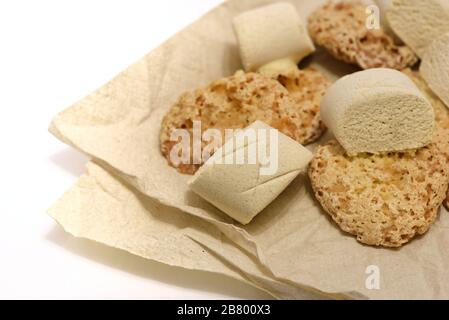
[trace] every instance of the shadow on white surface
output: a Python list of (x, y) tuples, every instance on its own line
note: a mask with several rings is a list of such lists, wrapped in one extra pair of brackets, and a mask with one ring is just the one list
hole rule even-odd
[(89, 161), (89, 157), (78, 151), (72, 148), (67, 148), (54, 154), (49, 157), (50, 161), (68, 173), (73, 176), (79, 177), (81, 175), (85, 172), (85, 164)]
[[(77, 255), (102, 264), (131, 274), (140, 277), (163, 283), (168, 285), (217, 294), (223, 296), (234, 297), (238, 299), (273, 299), (269, 295), (255, 288), (234, 279), (224, 276), (207, 272), (195, 271), (170, 266), (133, 255), (124, 251), (106, 246), (96, 242), (84, 239), (76, 238), (66, 233), (60, 226), (56, 226), (47, 234), (46, 239)], [(169, 299), (170, 297), (161, 296), (160, 299)]]

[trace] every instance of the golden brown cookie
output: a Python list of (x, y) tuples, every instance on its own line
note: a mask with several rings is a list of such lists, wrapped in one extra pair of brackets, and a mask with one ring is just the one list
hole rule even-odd
[(405, 46), (399, 46), (395, 44), (393, 38), (385, 33), (383, 29), (367, 29), (366, 24), (368, 16), (366, 13), (366, 6), (359, 1), (352, 1), (348, 0), (339, 2), (331, 1), (318, 9), (309, 16), (308, 23), (308, 27), (309, 33), (315, 43), (323, 47), (332, 55), (336, 58), (345, 62), (358, 65), (364, 69), (383, 67), (396, 69), (400, 70), (413, 65), (419, 60), (412, 50)]
[(166, 157), (171, 165), (176, 167), (182, 173), (194, 174), (203, 163), (193, 164), (182, 164), (175, 166), (170, 159), (170, 151), (177, 142), (169, 140), (173, 129), (187, 129), (192, 135), (193, 121), (201, 121), (202, 131), (212, 128), (220, 129), (223, 135), (224, 129), (238, 129), (246, 127), (258, 119), (275, 128), (302, 144), (309, 143), (318, 138), (323, 131), (319, 118), (319, 101), (328, 83), (326, 78), (318, 76), (318, 72), (313, 70), (299, 72), (293, 80), (281, 79), (292, 92), (291, 96), (288, 90), (276, 80), (257, 73), (246, 73), (239, 71), (233, 76), (215, 81), (207, 87), (183, 94), (164, 117), (160, 134), (161, 153)]
[(369, 245), (389, 247), (399, 247), (410, 241), (414, 237), (425, 233), (437, 217), (438, 210), (446, 195), (448, 186), (449, 172), (444, 156), (434, 143), (419, 150), (381, 155), (360, 155), (356, 157), (348, 157), (344, 150), (335, 140), (323, 146), (319, 147), (309, 167), (309, 174), (316, 197), (323, 207), (342, 230), (356, 236), (358, 241)]

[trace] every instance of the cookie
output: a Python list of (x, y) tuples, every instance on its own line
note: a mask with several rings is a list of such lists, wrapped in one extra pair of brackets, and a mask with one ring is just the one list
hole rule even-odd
[(368, 29), (366, 25), (368, 17), (366, 13), (366, 6), (359, 1), (348, 1), (336, 2), (330, 1), (318, 9), (309, 16), (308, 23), (308, 27), (309, 33), (315, 43), (323, 47), (333, 56), (337, 59), (352, 64), (358, 65), (364, 69), (384, 67), (401, 70), (416, 63), (418, 59), (411, 49), (405, 46), (399, 46), (395, 44), (393, 38), (382, 29)]
[[(244, 128), (257, 120), (262, 121), (302, 144), (310, 143), (319, 137), (323, 131), (319, 118), (319, 101), (324, 92), (327, 82), (326, 78), (318, 76), (318, 71), (312, 70), (306, 70), (298, 73), (296, 78), (285, 78), (279, 79), (285, 83), (286, 87), (276, 80), (257, 73), (245, 73), (241, 71), (230, 77), (218, 80), (204, 88), (182, 94), (163, 119), (160, 135), (160, 143), (162, 154), (168, 159), (169, 164), (177, 168), (180, 173), (193, 174), (198, 170), (202, 163), (201, 159), (194, 161), (192, 154), (190, 163), (175, 165), (170, 159), (170, 151), (179, 142), (170, 140), (170, 135), (174, 129), (185, 129), (192, 135), (194, 121), (201, 121), (201, 132), (211, 128), (219, 129), (224, 137), (224, 129), (239, 129)], [(291, 96), (287, 88), (292, 91)], [(203, 141), (202, 145), (203, 149), (205, 145)]]
[(315, 195), (317, 199), (325, 210), (342, 230), (356, 236), (358, 241), (367, 245), (390, 247), (399, 247), (410, 241), (414, 237), (425, 233), (436, 219), (439, 207), (445, 198), (448, 186), (449, 172), (444, 156), (435, 144), (413, 151), (393, 153), (381, 155), (362, 155), (355, 157), (349, 157), (341, 146), (334, 140), (324, 146), (319, 147), (309, 167), (309, 174)]

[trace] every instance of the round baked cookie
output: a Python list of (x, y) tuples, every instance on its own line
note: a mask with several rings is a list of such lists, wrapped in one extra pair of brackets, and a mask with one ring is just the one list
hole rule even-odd
[(393, 38), (386, 33), (382, 28), (378, 29), (367, 29), (366, 22), (368, 17), (366, 13), (366, 6), (360, 1), (352, 1), (351, 0), (338, 2), (330, 1), (312, 13), (308, 19), (308, 27), (309, 33), (315, 43), (323, 47), (332, 55), (336, 58), (345, 62), (358, 65), (364, 69), (385, 67), (400, 70), (413, 65), (419, 60), (411, 49), (406, 46), (399, 46), (395, 44)]
[[(170, 135), (174, 129), (186, 129), (192, 137), (193, 121), (201, 121), (202, 132), (211, 128), (220, 129), (224, 138), (224, 130), (245, 128), (257, 120), (262, 121), (273, 127), (302, 144), (310, 143), (321, 135), (322, 129), (314, 119), (319, 116), (319, 98), (324, 93), (320, 85), (316, 94), (306, 94), (307, 90), (313, 90), (313, 88), (307, 88), (299, 98), (301, 90), (295, 90), (294, 97), (290, 96), (289, 91), (275, 79), (256, 73), (246, 73), (239, 71), (233, 76), (215, 81), (208, 86), (204, 88), (182, 94), (163, 119), (160, 134), (160, 144), (162, 153), (167, 159), (169, 164), (177, 168), (180, 173), (193, 174), (198, 170), (202, 163), (201, 159), (193, 159), (192, 153), (190, 163), (175, 165), (170, 159), (170, 151), (179, 142), (170, 140)], [(315, 83), (315, 80), (309, 81), (302, 73), (298, 80), (298, 87), (304, 82), (304, 86)], [(316, 78), (316, 74), (314, 70), (312, 79)], [(202, 142), (202, 148), (206, 144)]]
[(326, 145), (319, 147), (309, 167), (309, 174), (315, 195), (317, 199), (325, 210), (342, 230), (356, 236), (358, 241), (367, 245), (390, 247), (399, 247), (410, 241), (413, 237), (425, 233), (437, 217), (438, 210), (446, 195), (448, 186), (449, 172), (443, 155), (435, 144), (413, 151), (404, 152), (381, 155), (361, 155), (354, 157), (347, 156), (343, 148), (336, 141), (332, 141)]

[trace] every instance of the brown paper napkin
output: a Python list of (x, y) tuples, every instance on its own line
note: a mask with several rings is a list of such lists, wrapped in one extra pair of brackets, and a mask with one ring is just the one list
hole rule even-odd
[[(208, 259), (201, 255), (194, 259), (199, 265), (183, 263), (183, 267), (219, 272), (232, 276), (232, 270), (217, 268), (212, 271), (201, 265), (213, 257), (240, 271), (239, 276), (281, 298), (301, 298), (300, 289), (312, 289), (338, 297), (401, 298), (449, 298), (449, 215), (444, 211), (427, 235), (398, 250), (372, 248), (357, 243), (354, 238), (340, 232), (314, 200), (307, 177), (300, 177), (271, 205), (247, 226), (241, 226), (187, 189), (188, 176), (181, 175), (167, 165), (159, 150), (159, 130), (162, 117), (181, 92), (201, 86), (217, 78), (230, 75), (240, 67), (237, 45), (231, 24), (233, 16), (248, 9), (274, 1), (252, 0), (231, 0), (220, 6), (127, 69), (106, 85), (55, 117), (49, 130), (59, 138), (95, 158), (97, 163), (89, 166), (96, 168), (95, 174), (90, 173), (79, 181), (94, 181), (105, 167), (117, 177), (109, 180), (113, 192), (107, 193), (112, 199), (125, 190), (124, 184), (116, 184), (117, 178), (132, 186), (162, 206), (156, 222), (163, 218), (171, 219), (169, 224), (188, 223), (190, 229), (201, 222), (203, 233), (195, 229), (187, 235), (196, 245), (209, 250)], [(102, 242), (153, 259), (167, 263), (175, 260), (178, 266), (183, 253), (161, 245), (163, 237), (156, 240), (149, 235), (129, 240), (129, 234), (117, 232), (116, 220), (103, 217), (113, 208), (112, 203), (80, 198), (80, 188), (78, 183), (51, 211), (51, 215), (73, 234)], [(312, 63), (334, 79), (349, 72), (353, 69), (318, 52)], [(149, 226), (143, 223), (144, 213), (137, 214), (137, 208), (125, 208), (123, 202), (116, 199), (115, 204), (121, 210), (113, 213), (137, 228), (143, 225), (154, 233), (159, 233), (159, 223)], [(366, 282), (371, 265), (380, 270), (380, 290), (367, 289)], [(305, 17), (323, 1), (291, 1)], [(70, 210), (79, 206), (81, 201), (91, 201), (92, 216), (82, 210)], [(236, 251), (242, 254), (242, 259), (232, 259)], [(183, 241), (182, 248), (194, 245)], [(177, 215), (169, 214), (176, 209)]]
[(110, 168), (107, 169), (93, 162), (88, 162), (87, 171), (49, 210), (49, 214), (61, 224), (66, 231), (77, 237), (85, 238), (127, 251), (133, 254), (173, 266), (222, 274), (250, 284), (265, 291), (278, 298), (289, 299), (310, 299), (323, 298), (319, 293), (308, 292), (317, 290), (309, 288), (303, 289), (297, 285), (275, 279), (271, 273), (260, 265), (257, 260), (235, 245), (216, 228), (203, 220), (184, 213), (177, 209), (165, 206), (158, 201), (142, 194), (113, 174)]

